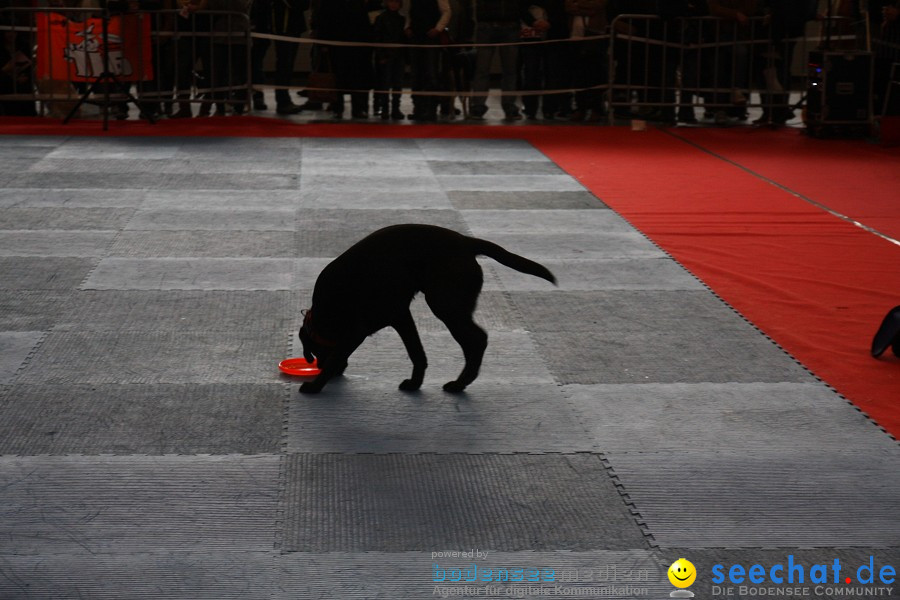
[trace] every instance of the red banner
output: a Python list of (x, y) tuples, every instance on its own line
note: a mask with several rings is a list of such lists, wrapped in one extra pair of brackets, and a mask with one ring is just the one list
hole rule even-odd
[(150, 38), (150, 16), (130, 15), (111, 17), (108, 24), (108, 46), (104, 44), (102, 33), (102, 18), (92, 18), (82, 21), (73, 21), (60, 14), (37, 13), (37, 78), (89, 83), (102, 74), (104, 69), (104, 54), (109, 58), (109, 72), (121, 81), (145, 81), (153, 79)]

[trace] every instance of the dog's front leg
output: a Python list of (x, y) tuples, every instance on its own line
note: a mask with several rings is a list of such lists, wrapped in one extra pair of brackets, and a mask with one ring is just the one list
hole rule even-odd
[(414, 321), (408, 309), (398, 316), (392, 324), (393, 328), (398, 332), (412, 362), (413, 366), (411, 377), (401, 382), (399, 389), (406, 391), (415, 391), (421, 387), (427, 367), (427, 358)]
[(314, 394), (320, 392), (325, 385), (330, 379), (341, 375), (345, 369), (350, 355), (355, 351), (365, 338), (364, 337), (345, 343), (340, 343), (333, 348), (322, 362), (323, 366), (320, 373), (311, 381), (303, 383), (298, 390), (305, 394)]

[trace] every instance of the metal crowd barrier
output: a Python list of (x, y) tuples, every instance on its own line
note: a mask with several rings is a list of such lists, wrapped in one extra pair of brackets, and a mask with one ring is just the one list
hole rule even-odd
[[(579, 82), (571, 81), (554, 89), (517, 90), (514, 94), (522, 96), (574, 95), (588, 93), (603, 96), (611, 124), (617, 116), (673, 121), (679, 116), (690, 118), (695, 108), (741, 118), (749, 107), (763, 108), (768, 115), (797, 108), (790, 92), (803, 92), (805, 73), (792, 70), (791, 65), (799, 62), (803, 71), (806, 59), (805, 37), (775, 41), (764, 18), (751, 18), (743, 25), (713, 17), (664, 19), (654, 15), (620, 15), (611, 24), (609, 34), (569, 40), (547, 40), (539, 43), (591, 49), (596, 55), (598, 72)], [(201, 115), (213, 109), (240, 112), (247, 110), (252, 90), (250, 55), (252, 38), (259, 37), (326, 46), (350, 43), (254, 34), (246, 14), (206, 10), (189, 19), (178, 9), (120, 14), (113, 17), (133, 20), (115, 43), (127, 48), (130, 36), (149, 34), (149, 41), (133, 44), (130, 58), (136, 76), (118, 86), (110, 85), (106, 91), (117, 108), (129, 99), (121, 93), (122, 88), (133, 89), (143, 112), (179, 116), (191, 115), (196, 104)], [(46, 76), (62, 63), (88, 64), (96, 60), (96, 40), (87, 40), (83, 24), (97, 9), (0, 9), (0, 22), (27, 39), (25, 45), (40, 55), (42, 47), (52, 47), (51, 34), (36, 27), (41, 15), (57, 14), (80, 43), (70, 43), (66, 54), (45, 53), (45, 63), (32, 80), (15, 81), (11, 90), (0, 90), (0, 100), (37, 100), (42, 114), (61, 116), (82, 94), (87, 81)], [(470, 98), (479, 94), (461, 86), (457, 89), (415, 92)], [(860, 46), (853, 33), (840, 42)], [(474, 49), (474, 44), (459, 44), (460, 49)], [(339, 93), (369, 90), (334, 90)], [(534, 47), (534, 40), (521, 43)]]
[[(715, 17), (699, 17), (668, 19), (650, 15), (620, 15), (611, 24), (611, 40), (608, 66), (610, 121), (616, 116), (644, 117), (669, 121), (691, 119), (695, 108), (702, 108), (706, 113), (721, 114), (728, 118), (746, 119), (747, 108), (762, 108), (765, 115), (787, 114), (798, 108), (806, 88), (808, 52), (822, 43), (821, 39), (802, 37), (779, 40), (772, 39), (770, 26), (764, 17), (754, 17), (741, 24)], [(823, 31), (842, 30), (829, 43), (857, 48), (863, 43), (852, 30), (850, 19), (833, 17), (822, 25)]]
[[(0, 12), (0, 29), (13, 32), (21, 52), (29, 61), (6, 89), (0, 90), (0, 101), (36, 101), (42, 116), (65, 117), (82, 98), (104, 110), (112, 109), (118, 118), (126, 117), (129, 98), (135, 98), (143, 115), (187, 116), (197, 104), (201, 115), (212, 110), (242, 112), (249, 108), (251, 83), (250, 70), (251, 29), (248, 16), (242, 13), (210, 10), (190, 15), (178, 10), (135, 11), (108, 15), (109, 78), (105, 77), (101, 25), (104, 16), (95, 8), (2, 8)], [(102, 78), (102, 93), (85, 94), (97, 78)]]

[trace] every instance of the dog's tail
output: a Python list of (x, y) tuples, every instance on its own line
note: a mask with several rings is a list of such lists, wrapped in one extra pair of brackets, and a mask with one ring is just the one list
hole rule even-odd
[(472, 243), (471, 247), (475, 254), (487, 256), (508, 267), (523, 273), (530, 274), (544, 279), (556, 285), (557, 281), (552, 272), (541, 264), (516, 254), (510, 252), (498, 245), (489, 241), (476, 238), (469, 238)]

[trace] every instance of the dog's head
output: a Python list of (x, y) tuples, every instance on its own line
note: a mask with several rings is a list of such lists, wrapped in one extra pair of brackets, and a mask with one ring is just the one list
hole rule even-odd
[(303, 347), (303, 356), (308, 362), (312, 362), (315, 358), (320, 369), (324, 368), (324, 364), (328, 357), (332, 348), (335, 346), (335, 342), (322, 336), (317, 332), (313, 322), (313, 313), (312, 308), (302, 311), (304, 318), (303, 324), (299, 332), (299, 338)]

